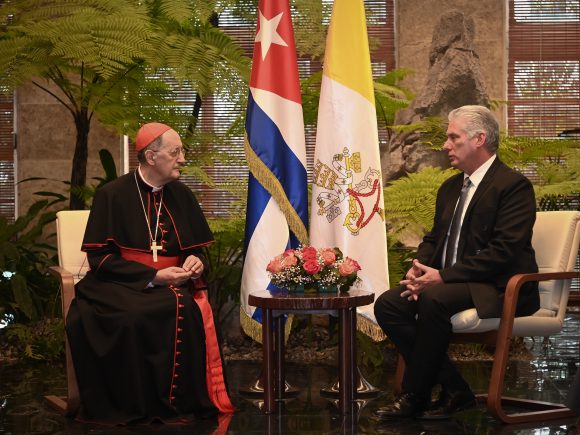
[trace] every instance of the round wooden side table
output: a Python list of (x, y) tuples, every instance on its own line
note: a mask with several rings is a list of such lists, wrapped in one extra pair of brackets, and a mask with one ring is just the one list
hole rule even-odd
[(264, 412), (268, 414), (277, 411), (277, 401), (283, 400), (285, 382), (284, 361), (284, 321), (283, 314), (292, 313), (304, 313), (336, 310), (338, 312), (339, 328), (339, 409), (342, 414), (348, 414), (353, 412), (353, 406), (356, 394), (357, 371), (356, 360), (356, 308), (370, 304), (374, 301), (374, 293), (362, 290), (352, 290), (345, 292), (302, 294), (264, 291), (254, 292), (249, 295), (248, 304), (263, 309), (262, 320), (263, 365)]

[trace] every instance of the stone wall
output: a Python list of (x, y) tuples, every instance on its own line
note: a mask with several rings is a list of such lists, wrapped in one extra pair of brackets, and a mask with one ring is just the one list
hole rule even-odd
[[(507, 90), (507, 0), (395, 0), (397, 63), (399, 68), (407, 68), (413, 70), (414, 74), (406, 79), (403, 84), (418, 94), (427, 81), (426, 73), (429, 66), (429, 54), (434, 29), (443, 13), (453, 10), (461, 11), (473, 20), (475, 25), (475, 35), (474, 40), (475, 50), (479, 55), (483, 80), (489, 96), (493, 100), (506, 100)], [(505, 110), (500, 110), (497, 114), (501, 125), (505, 125)]]
[[(30, 177), (42, 177), (46, 180), (24, 182), (18, 185), (18, 202), (19, 214), (24, 214), (30, 205), (41, 198), (33, 193), (37, 191), (46, 191), (62, 193), (68, 197), (67, 186), (60, 181), (70, 181), (72, 162), (75, 147), (76, 131), (73, 119), (69, 111), (52, 96), (29, 83), (16, 91), (15, 129), (17, 134), (17, 154), (18, 158), (16, 179), (20, 181)], [(117, 168), (120, 169), (121, 139), (117, 133), (105, 129), (93, 118), (89, 140), (89, 158), (87, 168), (87, 182), (92, 185), (91, 178), (104, 175), (98, 155), (99, 149), (107, 148), (116, 160)], [(58, 89), (50, 88), (55, 94)]]

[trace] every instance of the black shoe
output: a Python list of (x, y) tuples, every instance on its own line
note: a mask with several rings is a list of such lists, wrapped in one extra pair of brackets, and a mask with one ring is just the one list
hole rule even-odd
[(396, 418), (406, 418), (413, 417), (423, 412), (427, 408), (428, 402), (427, 400), (419, 397), (411, 393), (403, 393), (396, 398), (392, 403), (384, 407), (379, 408), (373, 413), (381, 419)]
[(434, 402), (432, 406), (421, 414), (416, 418), (428, 420), (438, 420), (450, 418), (454, 413), (468, 409), (476, 406), (477, 403), (474, 394), (468, 390), (450, 394), (442, 391), (438, 400)]

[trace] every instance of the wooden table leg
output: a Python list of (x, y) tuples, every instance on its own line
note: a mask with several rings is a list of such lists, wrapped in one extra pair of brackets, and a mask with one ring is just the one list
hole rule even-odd
[(339, 319), (339, 391), (339, 409), (342, 414), (347, 414), (351, 412), (352, 408), (352, 403), (354, 398), (353, 393), (353, 370), (351, 357), (352, 347), (351, 339), (352, 317), (349, 309), (338, 309)]
[(360, 373), (358, 369), (357, 360), (357, 352), (356, 329), (356, 325), (357, 313), (356, 308), (348, 309), (348, 314), (350, 318), (350, 351), (349, 349), (350, 361), (351, 374), (350, 376), (352, 388), (351, 389), (351, 404), (356, 400), (357, 392), (357, 387), (359, 383), (359, 379)]
[(275, 319), (275, 337), (276, 335), (275, 344), (276, 376), (276, 383), (275, 387), (276, 393), (276, 400), (280, 401), (284, 399), (285, 385), (285, 379), (284, 354), (285, 350), (284, 335), (285, 318), (282, 314)]
[(275, 412), (277, 408), (274, 396), (274, 341), (272, 325), (272, 309), (263, 309), (262, 330), (263, 353), (264, 399), (264, 413), (269, 414)]

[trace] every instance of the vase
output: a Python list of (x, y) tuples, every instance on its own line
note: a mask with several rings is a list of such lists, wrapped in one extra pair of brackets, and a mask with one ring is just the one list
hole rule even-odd
[(319, 289), (319, 287), (317, 283), (309, 283), (304, 285), (304, 293), (307, 294), (314, 294), (318, 293)]
[(318, 292), (321, 293), (336, 293), (338, 289), (338, 286), (335, 284), (329, 284), (327, 285), (319, 285), (318, 288)]
[(338, 290), (338, 285), (334, 284), (324, 285), (317, 283), (310, 283), (306, 284), (299, 284), (292, 286), (285, 287), (289, 293), (296, 294), (306, 294), (329, 293), (336, 293)]
[(291, 286), (287, 286), (286, 289), (287, 289), (289, 293), (298, 294), (302, 294), (305, 292), (305, 288), (303, 284), (298, 284)]

